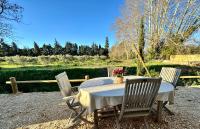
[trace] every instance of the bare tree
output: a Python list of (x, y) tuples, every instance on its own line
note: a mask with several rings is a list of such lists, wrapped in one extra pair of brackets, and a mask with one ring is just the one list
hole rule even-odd
[(146, 47), (147, 47), (150, 53), (155, 53), (154, 58), (159, 57), (160, 52), (165, 45), (169, 45), (173, 44), (173, 46), (183, 46), (185, 41), (189, 40), (192, 35), (199, 30), (200, 24), (200, 0), (125, 0), (125, 4), (122, 8), (121, 15), (116, 21), (115, 28), (116, 26), (116, 33), (119, 41), (127, 40), (133, 44), (137, 44), (139, 21), (142, 15), (144, 16), (145, 24), (145, 42), (147, 43)]
[(11, 23), (14, 22), (20, 22), (22, 18), (22, 15), (23, 9), (20, 5), (12, 3), (7, 0), (0, 0), (0, 37), (2, 37), (11, 36), (12, 34), (12, 27)]

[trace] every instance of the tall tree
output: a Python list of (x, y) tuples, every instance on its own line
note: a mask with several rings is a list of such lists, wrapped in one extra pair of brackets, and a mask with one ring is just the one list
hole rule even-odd
[(106, 37), (105, 45), (105, 49), (109, 49), (109, 39), (110, 38)]
[(99, 53), (99, 49), (97, 44), (93, 43), (91, 47), (92, 51), (91, 49), (91, 54), (90, 55), (92, 56), (100, 54)]
[(56, 39), (55, 38), (54, 49), (54, 53), (55, 55), (64, 54), (63, 52), (63, 48), (62, 47)]
[(126, 1), (122, 9), (122, 13), (120, 17), (116, 21), (116, 33), (119, 41), (127, 41), (127, 43), (137, 44), (138, 39), (139, 35), (139, 26), (141, 17), (144, 16), (145, 30), (145, 40), (147, 44), (148, 52), (150, 53), (151, 57), (156, 59), (159, 58), (162, 48), (165, 46), (173, 45), (175, 47), (180, 47), (184, 46), (184, 42), (190, 40), (190, 39), (194, 33), (199, 33), (200, 23), (199, 15), (200, 13), (199, 7), (200, 5), (200, 0), (126, 0)]
[(91, 47), (90, 47), (86, 45), (80, 45), (79, 48), (79, 55), (91, 55), (92, 51)]
[(65, 51), (64, 49), (65, 54), (71, 54), (72, 47), (72, 43), (70, 42), (66, 42), (65, 47)]
[(97, 54), (101, 55), (99, 56), (104, 55), (104, 48), (101, 47), (101, 45), (98, 46), (99, 53)]
[(38, 44), (35, 42), (34, 43), (34, 47), (33, 51), (35, 56), (37, 56), (41, 55), (41, 51)]
[(75, 43), (73, 44), (72, 45), (70, 54), (73, 55), (77, 55), (78, 51), (78, 45)]
[(5, 43), (3, 39), (0, 39), (0, 56), (9, 56), (10, 54), (10, 46), (9, 45)]
[(107, 36), (105, 42), (105, 46), (104, 55), (107, 56), (108, 56), (109, 52), (109, 40)]
[(11, 49), (12, 56), (13, 55), (17, 55), (18, 53), (18, 48), (16, 43), (14, 42), (12, 42)]
[(53, 49), (50, 44), (48, 45), (44, 44), (42, 48), (42, 55), (52, 55), (53, 53)]

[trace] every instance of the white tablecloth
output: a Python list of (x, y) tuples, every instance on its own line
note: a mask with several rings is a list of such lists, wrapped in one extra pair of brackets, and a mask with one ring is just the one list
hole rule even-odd
[[(114, 84), (114, 77), (99, 77), (101, 78), (96, 78), (88, 80), (82, 83), (79, 88), (79, 92), (77, 96), (77, 98), (83, 106), (87, 108), (88, 112), (88, 113), (92, 113), (95, 109), (100, 109), (104, 107), (111, 106), (115, 106), (122, 103), (123, 95), (124, 95), (125, 83), (119, 84)], [(171, 105), (174, 101), (174, 88), (172, 84), (163, 81), (161, 84), (156, 100), (161, 101), (169, 101)], [(145, 77), (135, 76), (125, 76), (124, 79), (124, 83), (126, 79), (143, 78)]]

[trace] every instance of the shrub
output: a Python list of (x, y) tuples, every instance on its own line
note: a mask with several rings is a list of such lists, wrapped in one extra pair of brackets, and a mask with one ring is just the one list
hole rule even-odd
[(19, 55), (15, 56), (14, 55), (13, 59), (15, 63), (23, 66), (24, 67), (27, 63), (27, 57), (23, 56), (17, 56)]
[[(0, 89), (2, 89), (2, 87), (6, 87), (5, 82), (9, 80), (10, 77), (16, 77), (16, 80), (22, 80), (20, 81), (27, 80), (55, 80), (55, 76), (60, 73), (64, 71), (66, 71), (69, 77), (69, 79), (83, 79), (85, 75), (89, 75), (90, 77), (91, 78), (105, 76), (107, 76), (107, 69), (105, 68), (79, 68), (65, 69), (61, 68), (63, 69), (43, 69), (35, 70), (37, 69), (21, 70), (18, 69), (14, 70), (1, 70), (0, 73), (0, 78), (1, 76), (0, 83)], [(19, 85), (21, 91), (26, 92), (32, 92), (34, 88), (35, 91), (44, 91), (55, 91), (55, 89), (59, 90), (57, 89), (59, 88), (54, 88), (57, 87), (58, 87), (56, 83), (52, 84), (37, 84), (38, 86), (39, 87), (35, 88), (35, 84), (23, 84)], [(5, 91), (10, 92), (11, 92), (11, 89), (8, 85), (7, 88), (9, 88)], [(37, 90), (37, 88), (40, 88), (40, 90), (39, 89)], [(54, 87), (51, 86), (56, 86)]]
[(50, 57), (48, 56), (38, 56), (38, 62), (43, 65), (48, 66), (46, 65), (50, 64)]
[(5, 61), (9, 64), (15, 64), (15, 62), (12, 57), (5, 57)]

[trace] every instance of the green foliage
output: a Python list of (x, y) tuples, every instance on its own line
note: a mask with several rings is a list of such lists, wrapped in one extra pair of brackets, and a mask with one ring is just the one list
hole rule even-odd
[(37, 56), (41, 55), (41, 51), (37, 43), (35, 41), (34, 44), (34, 50), (33, 51), (35, 56)]
[(0, 57), (9, 56), (14, 56), (18, 55), (23, 56), (39, 56), (46, 55), (44, 56), (53, 55), (66, 55), (66, 54), (75, 56), (76, 55), (88, 55), (92, 56), (96, 55), (103, 56), (101, 55), (109, 57), (108, 56), (109, 42), (107, 36), (106, 40), (106, 44), (105, 47), (107, 48), (102, 48), (101, 45), (96, 45), (98, 44), (94, 43), (90, 46), (86, 45), (82, 45), (78, 46), (76, 43), (66, 42), (65, 47), (62, 47), (59, 42), (55, 39), (54, 46), (53, 48), (51, 45), (52, 44), (42, 44), (44, 45), (40, 48), (38, 44), (35, 41), (34, 43), (34, 47), (32, 48), (25, 48), (21, 49), (17, 47), (16, 43), (13, 42), (11, 46), (6, 43), (5, 43), (3, 39), (0, 39)]
[(55, 39), (54, 47), (53, 52), (54, 55), (64, 54), (63, 48), (62, 47), (59, 42)]
[(10, 52), (11, 51), (12, 56), (17, 55), (19, 51), (16, 43), (14, 42), (12, 42), (11, 48)]
[(105, 49), (109, 49), (109, 40), (107, 36), (106, 38), (105, 45)]
[[(16, 77), (16, 80), (55, 80), (55, 76), (60, 73), (64, 71), (66, 71), (69, 77), (69, 79), (83, 79), (85, 75), (89, 75), (92, 78), (96, 77), (107, 76), (107, 69), (105, 68), (70, 68), (72, 69), (65, 68), (62, 68), (58, 69), (43, 69), (35, 70), (37, 69), (21, 70), (18, 69), (14, 70), (1, 70), (0, 73), (1, 78), (0, 81), (0, 90), (4, 89), (8, 91), (6, 92), (11, 92), (10, 86), (9, 85), (5, 85), (5, 82), (9, 80), (10, 77)], [(23, 85), (19, 85), (21, 91), (25, 92), (29, 92), (41, 90), (46, 91), (53, 91), (58, 90), (56, 82), (55, 84), (47, 84), (49, 85), (41, 84), (42, 85), (38, 84), (36, 85), (40, 85), (35, 87), (36, 84), (29, 85), (25, 84)]]
[(108, 56), (109, 50), (109, 41), (108, 37), (106, 37), (105, 46), (104, 55)]
[(48, 45), (44, 44), (42, 48), (42, 55), (52, 55), (53, 53), (53, 49), (50, 44)]

